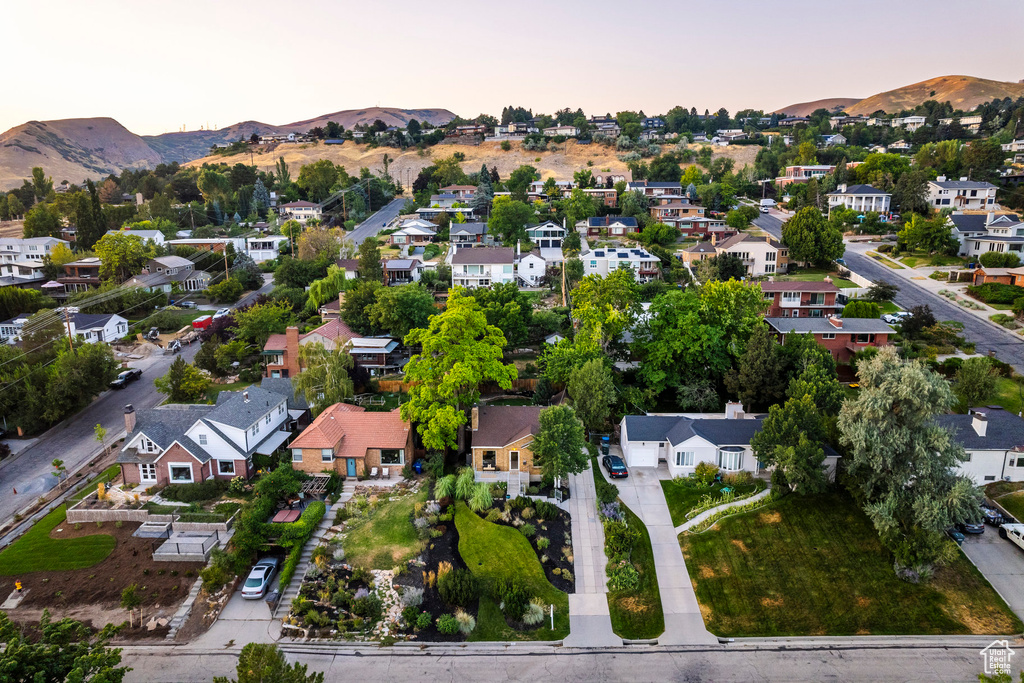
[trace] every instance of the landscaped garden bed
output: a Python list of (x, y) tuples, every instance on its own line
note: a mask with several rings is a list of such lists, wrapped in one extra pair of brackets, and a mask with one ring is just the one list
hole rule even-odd
[(766, 485), (762, 480), (755, 480), (750, 476), (726, 475), (723, 480), (706, 482), (696, 477), (677, 477), (671, 480), (662, 480), (661, 483), (671, 515), (673, 525), (678, 527), (701, 512), (725, 503), (746, 498), (764, 489)]
[(812, 496), (790, 495), (753, 511), (727, 517), (705, 532), (680, 535), (681, 545), (705, 622), (711, 632), (722, 637), (899, 634), (992, 634), (1021, 632), (1024, 626), (974, 566), (959, 550), (951, 546), (948, 563), (937, 568), (932, 580), (915, 585), (897, 578), (891, 554), (883, 547), (869, 519), (844, 491)]

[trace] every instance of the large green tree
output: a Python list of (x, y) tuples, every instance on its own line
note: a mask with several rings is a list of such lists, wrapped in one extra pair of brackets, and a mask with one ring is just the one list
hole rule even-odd
[(615, 387), (611, 372), (603, 359), (594, 358), (574, 369), (570, 374), (567, 388), (577, 414), (589, 431), (596, 431), (605, 426), (616, 398)]
[(790, 380), (786, 393), (787, 398), (801, 398), (808, 395), (823, 415), (833, 416), (837, 415), (842, 406), (844, 395), (843, 387), (837, 380), (834, 369), (830, 370), (822, 365), (814, 363), (807, 366), (797, 375)]
[(845, 249), (840, 230), (828, 222), (817, 208), (809, 206), (801, 209), (783, 225), (782, 232), (783, 241), (789, 248), (789, 257), (791, 261), (805, 262), (820, 266), (826, 266), (842, 256)]
[(100, 276), (105, 280), (111, 280), (119, 284), (141, 272), (149, 258), (142, 237), (121, 231), (115, 233), (106, 234), (94, 245), (94, 251), (101, 260)]
[(968, 409), (986, 402), (995, 392), (998, 374), (990, 359), (986, 357), (973, 357), (965, 360), (957, 371), (954, 380), (953, 387), (954, 391)]
[(504, 389), (510, 389), (517, 373), (514, 365), (507, 365), (501, 362), (505, 340), (500, 330), (487, 322), (486, 316), (474, 298), (461, 288), (454, 288), (445, 311), (431, 318), (427, 327), (414, 329), (405, 338), (406, 346), (421, 345), (421, 352), (412, 357), (405, 368), (406, 379), (413, 384), (409, 392), (409, 400), (401, 406), (402, 419), (417, 423), (425, 448), (438, 450), (456, 447), (460, 428), (466, 421), (466, 408), (478, 400), (481, 382), (494, 382)]
[(0, 671), (5, 681), (43, 683), (63, 681), (71, 682), (120, 683), (131, 669), (121, 665), (121, 649), (108, 647), (110, 642), (117, 632), (117, 626), (108, 625), (96, 633), (87, 625), (69, 618), (53, 621), (48, 610), (44, 610), (38, 628), (30, 632), (11, 620), (5, 612), (0, 612), (0, 650)]
[(537, 179), (537, 172), (534, 167), (527, 165), (522, 165), (513, 171), (505, 183), (505, 187), (511, 194), (512, 200), (524, 203), (527, 201), (527, 194), (530, 184)]
[(234, 311), (233, 318), (235, 325), (234, 330), (239, 338), (261, 349), (272, 334), (284, 332), (292, 316), (292, 309), (290, 303), (286, 301), (271, 301), (267, 300)]
[(53, 212), (48, 204), (40, 203), (29, 210), (24, 220), (24, 233), (25, 238), (38, 237), (59, 237), (62, 226), (59, 216)]
[(379, 280), (362, 280), (347, 288), (340, 312), (341, 317), (352, 330), (360, 334), (374, 334), (376, 330), (374, 322), (370, 315), (377, 300), (377, 293), (384, 288)]
[(376, 237), (368, 237), (359, 245), (358, 264), (358, 269), (359, 277), (364, 280), (371, 280), (381, 282), (383, 275), (383, 268), (381, 262), (381, 255), (379, 242)]
[(589, 462), (589, 456), (584, 450), (585, 442), (583, 425), (572, 407), (563, 405), (547, 407), (541, 411), (539, 417), (539, 431), (531, 446), (536, 461), (545, 476), (556, 478), (563, 478), (570, 474), (577, 474), (587, 469)]
[(513, 246), (518, 241), (527, 241), (526, 225), (533, 218), (533, 209), (524, 202), (514, 200), (508, 196), (495, 197), (488, 222), (488, 230), (495, 239), (499, 240), (506, 246)]
[(299, 352), (299, 361), (303, 371), (292, 379), (296, 395), (304, 395), (314, 414), (319, 414), (327, 407), (344, 401), (354, 396), (354, 384), (349, 372), (355, 365), (346, 345), (340, 345), (333, 349), (328, 349), (320, 341), (301, 345)]
[(784, 404), (771, 406), (761, 428), (751, 440), (751, 447), (759, 462), (775, 468), (781, 474), (773, 476), (773, 482), (779, 485), (784, 483), (802, 494), (818, 493), (825, 488), (827, 481), (822, 466), (825, 457), (822, 445), (825, 434), (822, 417), (810, 394), (797, 398), (791, 398)]
[(514, 348), (526, 342), (528, 338), (533, 316), (533, 304), (529, 295), (521, 291), (514, 282), (492, 284), (490, 288), (483, 288), (474, 292), (474, 297), (485, 313), (488, 323), (500, 329), (505, 337), (507, 346)]
[(319, 672), (307, 673), (308, 666), (296, 663), (289, 665), (280, 649), (273, 644), (250, 643), (243, 647), (240, 653), (236, 669), (237, 679), (230, 680), (226, 677), (214, 677), (213, 683), (324, 683), (324, 674)]
[(375, 300), (366, 313), (371, 326), (375, 330), (400, 339), (405, 337), (411, 329), (427, 326), (430, 317), (438, 312), (433, 295), (418, 282), (406, 285), (391, 287), (382, 287), (375, 290)]
[(209, 380), (194, 366), (186, 362), (183, 357), (177, 356), (165, 375), (154, 380), (154, 384), (158, 392), (166, 394), (170, 403), (179, 403), (189, 401), (197, 401), (203, 398), (209, 385)]
[(302, 166), (296, 184), (305, 191), (308, 199), (313, 202), (320, 202), (330, 196), (332, 188), (339, 179), (338, 169), (330, 159), (321, 159), (315, 162)]
[(755, 326), (746, 345), (744, 353), (739, 357), (737, 366), (726, 375), (726, 386), (731, 393), (737, 396), (748, 410), (763, 410), (775, 403), (782, 397), (785, 387), (782, 381), (783, 365), (782, 354), (773, 334), (764, 322)]
[(980, 518), (980, 493), (969, 478), (956, 474), (957, 465), (966, 461), (966, 453), (947, 430), (935, 422), (936, 415), (948, 411), (956, 401), (947, 382), (919, 362), (902, 360), (894, 347), (884, 347), (873, 357), (858, 365), (859, 396), (844, 403), (838, 422), (842, 442), (847, 448), (846, 464), (851, 483), (881, 539), (894, 555), (898, 564), (915, 571), (929, 568), (939, 555), (944, 529), (956, 523)]

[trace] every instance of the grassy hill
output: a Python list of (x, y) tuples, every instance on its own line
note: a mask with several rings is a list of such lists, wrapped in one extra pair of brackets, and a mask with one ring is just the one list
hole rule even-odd
[(912, 108), (928, 100), (935, 100), (941, 102), (949, 101), (955, 109), (968, 111), (981, 104), (999, 98), (1011, 97), (1016, 98), (1024, 96), (1024, 83), (1003, 82), (960, 75), (953, 75), (934, 78), (871, 96), (847, 108), (847, 113), (854, 114), (867, 115), (879, 110), (893, 113)]
[(840, 111), (859, 102), (860, 98), (828, 98), (814, 101), (794, 104), (783, 107), (771, 113), (784, 114), (788, 116), (806, 116), (819, 109), (823, 108), (832, 111)]

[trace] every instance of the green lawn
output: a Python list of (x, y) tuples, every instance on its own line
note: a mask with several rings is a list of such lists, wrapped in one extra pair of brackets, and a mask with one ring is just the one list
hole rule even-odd
[(859, 286), (851, 281), (841, 277), (834, 271), (818, 268), (805, 268), (792, 271), (784, 275), (780, 275), (775, 278), (779, 281), (821, 282), (827, 276), (831, 277), (836, 287), (843, 288), (859, 288)]
[(66, 506), (61, 505), (44, 517), (0, 554), (0, 575), (11, 576), (30, 573), (36, 571), (63, 571), (87, 568), (104, 560), (116, 548), (116, 540), (113, 536), (102, 534), (59, 540), (52, 539), (48, 534), (66, 519)]
[(1024, 492), (1017, 492), (1004, 495), (995, 500), (1019, 521), (1024, 519)]
[[(460, 501), (456, 506), (455, 522), (459, 535), (459, 552), (468, 567), (481, 582), (486, 595), (481, 598), (476, 630), (472, 633), (471, 640), (560, 640), (569, 634), (569, 611), (568, 596), (549, 582), (529, 540), (514, 528), (490, 523), (469, 510), (465, 503)], [(547, 605), (553, 604), (555, 609), (555, 629), (551, 630), (549, 621), (544, 622), (545, 626), (529, 632), (516, 631), (508, 627), (500, 611), (491, 596), (498, 581), (503, 578), (517, 579), (532, 597), (539, 597)]]
[(721, 490), (727, 486), (733, 489), (737, 498), (754, 492), (757, 487), (753, 484), (734, 486), (718, 483), (708, 487), (692, 488), (678, 485), (670, 480), (662, 480), (661, 483), (672, 518), (673, 526), (679, 526), (687, 521), (686, 514), (698, 505), (704, 496), (710, 495), (715, 499), (721, 498)]
[(968, 559), (959, 553), (950, 565), (939, 569), (931, 582), (914, 585), (896, 578), (888, 551), (883, 548), (869, 520), (847, 494), (835, 493), (806, 497), (791, 495), (768, 507), (721, 520), (716, 527), (698, 535), (681, 534), (680, 541), (708, 630), (720, 636), (781, 636), (891, 634), (1001, 634), (1021, 632), (1024, 626)]
[(110, 466), (94, 478), (85, 486), (68, 499), (68, 504), (72, 506), (82, 500), (91, 493), (95, 492), (99, 483), (107, 483), (120, 474), (120, 466), (115, 464)]
[(888, 267), (895, 270), (899, 270), (903, 267), (893, 260), (874, 251), (867, 251), (866, 255)]
[(986, 405), (991, 404), (998, 405), (1015, 414), (1019, 413), (1022, 409), (1021, 388), (1021, 384), (1012, 378), (1000, 377), (996, 379), (995, 394), (984, 402)]
[(881, 304), (880, 308), (881, 310), (881, 314), (893, 313), (901, 310), (897, 305), (890, 301)]
[(428, 490), (424, 488), (418, 493), (393, 500), (376, 509), (367, 517), (351, 521), (343, 541), (347, 562), (354, 566), (381, 570), (390, 569), (418, 555), (424, 547), (424, 542), (419, 539), (412, 521), (415, 503), (426, 501)]
[(960, 266), (966, 264), (966, 259), (956, 256), (952, 256), (941, 254), (928, 255), (922, 252), (918, 252), (910, 255), (904, 256), (899, 260), (906, 265), (913, 268), (921, 267)]
[(1014, 305), (1012, 304), (989, 303), (988, 306), (994, 309), (1002, 311), (1011, 311)]
[(626, 639), (648, 639), (658, 637), (665, 629), (664, 618), (650, 536), (643, 522), (627, 507), (620, 503), (629, 525), (640, 530), (641, 536), (632, 552), (632, 561), (636, 566), (641, 577), (638, 589), (634, 591), (608, 591), (608, 601), (613, 631), (618, 635)]

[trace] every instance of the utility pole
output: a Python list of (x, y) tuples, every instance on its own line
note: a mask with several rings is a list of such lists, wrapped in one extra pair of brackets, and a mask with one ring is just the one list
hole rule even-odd
[(225, 280), (227, 280), (229, 276), (228, 260), (227, 255), (227, 243), (223, 247), (224, 256), (225, 272)]
[(64, 308), (65, 321), (67, 330), (70, 349), (72, 353), (75, 353), (75, 349), (73, 343), (73, 337), (71, 332), (70, 323), (69, 311), (67, 305)]

